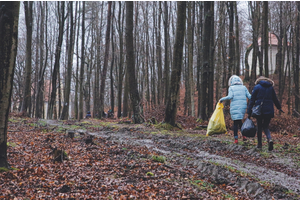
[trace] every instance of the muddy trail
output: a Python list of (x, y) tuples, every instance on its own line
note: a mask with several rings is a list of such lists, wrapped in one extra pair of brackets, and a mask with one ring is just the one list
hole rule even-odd
[[(129, 169), (138, 167), (138, 159), (146, 155), (141, 155), (137, 152), (128, 150), (128, 147), (145, 148), (150, 152), (165, 159), (162, 166), (166, 169), (173, 171), (174, 174), (179, 174), (174, 184), (184, 188), (186, 184), (194, 186), (194, 190), (189, 192), (187, 196), (181, 196), (180, 199), (214, 199), (213, 196), (223, 199), (296, 199), (300, 198), (300, 173), (299, 146), (289, 145), (287, 142), (282, 145), (275, 143), (275, 148), (271, 153), (267, 149), (266, 141), (262, 150), (256, 149), (255, 139), (249, 138), (246, 142), (239, 141), (239, 144), (232, 144), (232, 136), (226, 134), (214, 136), (206, 137), (206, 130), (168, 130), (162, 125), (158, 125), (144, 124), (140, 125), (130, 124), (123, 124), (111, 122), (100, 123), (99, 126), (92, 126), (88, 123), (81, 123), (81, 126), (77, 127), (71, 126), (76, 122), (60, 122), (47, 120), (47, 124), (65, 129), (66, 131), (73, 130), (78, 135), (82, 134), (89, 135), (107, 142), (121, 146), (126, 145), (127, 152), (115, 152), (116, 158), (120, 154), (125, 153), (133, 158), (137, 158), (135, 162), (128, 165)], [(134, 176), (125, 180), (136, 184), (140, 181), (139, 177)], [(164, 179), (163, 175), (152, 178), (163, 181)], [(205, 190), (211, 190), (208, 194)], [(169, 197), (173, 197), (170, 193)]]
[[(80, 121), (70, 120), (66, 121), (11, 118), (9, 122), (8, 133), (8, 161), (14, 169), (10, 171), (0, 173), (0, 199), (300, 199), (300, 193), (300, 149), (298, 137), (283, 137), (275, 140), (274, 151), (268, 152), (265, 137), (262, 150), (255, 149), (256, 140), (250, 138), (246, 141), (239, 140), (239, 144), (233, 144), (233, 138), (231, 133), (206, 137), (206, 130), (178, 129), (169, 127), (164, 124), (127, 124), (128, 121), (104, 120), (84, 120)], [(53, 155), (54, 149), (64, 150), (66, 154), (66, 161), (62, 155), (58, 161)]]

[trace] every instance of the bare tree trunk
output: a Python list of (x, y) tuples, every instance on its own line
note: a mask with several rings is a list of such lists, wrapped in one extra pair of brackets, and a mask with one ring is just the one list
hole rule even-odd
[[(120, 57), (119, 66), (118, 85), (118, 115), (119, 119), (122, 115), (121, 113), (122, 105), (122, 89), (124, 73), (123, 66), (123, 35), (124, 17), (124, 9), (120, 9), (122, 8), (122, 4), (123, 3), (119, 2), (119, 13), (118, 18), (119, 28), (118, 32), (119, 32)], [(121, 10), (123, 10), (123, 15), (121, 11)], [(121, 17), (122, 15), (122, 19)]]
[(31, 53), (32, 45), (32, 34), (33, 14), (33, 2), (31, 1), (25, 1), (24, 4), (25, 15), (26, 29), (27, 27), (26, 36), (26, 52), (25, 71), (25, 78), (24, 89), (24, 93), (21, 111), (22, 112), (26, 115), (30, 116), (31, 114), (30, 106), (31, 102), (31, 82), (32, 62), (32, 51)]
[[(75, 38), (74, 35), (74, 24), (76, 24), (76, 21), (74, 23), (73, 16), (73, 3), (72, 1), (68, 3), (70, 4), (69, 8), (70, 20), (70, 31), (69, 44), (68, 55), (67, 72), (65, 84), (64, 101), (62, 113), (60, 117), (61, 120), (67, 120), (68, 118), (70, 98), (71, 84), (72, 67), (73, 63), (74, 44), (74, 42), (73, 42)], [(76, 15), (75, 18), (76, 19)]]
[(126, 47), (127, 55), (126, 53), (127, 67), (127, 73), (129, 76), (130, 92), (131, 106), (132, 104), (134, 123), (135, 123), (139, 124), (144, 122), (144, 120), (141, 115), (142, 113), (142, 108), (140, 104), (140, 98), (137, 86), (137, 82), (135, 74), (135, 61), (133, 45), (133, 2), (126, 1)]
[(228, 7), (229, 19), (229, 51), (228, 68), (228, 73), (227, 77), (229, 80), (229, 78), (232, 74), (233, 73), (233, 69), (235, 69), (235, 62), (234, 64), (235, 56), (234, 38), (234, 33), (233, 35), (234, 29), (233, 30), (234, 24), (234, 3), (233, 1), (229, 1), (227, 7)]
[(110, 44), (109, 46), (110, 40), (110, 35), (111, 17), (111, 6), (112, 2), (110, 0), (108, 3), (107, 20), (106, 38), (105, 41), (105, 52), (104, 63), (101, 75), (100, 95), (100, 99), (99, 100), (100, 104), (99, 108), (98, 117), (101, 118), (103, 117), (104, 105), (104, 96), (105, 82), (107, 70), (108, 62), (109, 50)]
[(218, 2), (219, 21), (218, 23), (219, 25), (218, 31), (219, 30), (218, 36), (217, 47), (218, 52), (217, 53), (217, 59), (218, 63), (217, 64), (215, 80), (216, 80), (216, 95), (215, 99), (217, 103), (220, 98), (221, 98), (222, 94), (222, 88), (221, 83), (222, 85), (222, 81), (223, 75), (222, 77), (223, 70), (222, 72), (223, 66), (223, 62), (224, 62), (222, 54), (222, 44), (225, 37), (223, 37), (223, 35), (225, 32), (224, 28), (225, 26), (224, 19), (225, 21), (225, 15), (224, 2), (220, 1), (221, 2)]
[(184, 39), (185, 32), (186, 16), (186, 2), (177, 2), (177, 21), (176, 32), (174, 48), (173, 57), (173, 64), (171, 76), (171, 80), (172, 84), (170, 88), (170, 94), (168, 98), (167, 104), (165, 112), (165, 122), (170, 124), (175, 127), (177, 108), (177, 104), (179, 93), (180, 85), (180, 81), (182, 66), (183, 51)]
[[(123, 117), (127, 117), (127, 116), (131, 117), (128, 115), (129, 105), (129, 79), (127, 69), (125, 69), (125, 76), (124, 91), (123, 106)], [(126, 64), (126, 65), (128, 65), (127, 61)], [(126, 67), (127, 68), (128, 66), (126, 66)]]
[(254, 86), (254, 82), (256, 79), (256, 72), (257, 64), (258, 50), (259, 52), (258, 46), (258, 42), (259, 24), (259, 15), (260, 11), (259, 6), (259, 2), (249, 2), (249, 7), (251, 15), (252, 22), (252, 26), (253, 32), (252, 30), (253, 45), (252, 43), (253, 48), (251, 74), (251, 81), (249, 86), (249, 90), (252, 91), (252, 89)]
[[(77, 57), (76, 62), (77, 63), (75, 75), (75, 89), (74, 106), (74, 111), (75, 119), (79, 119), (79, 112), (78, 95), (78, 90), (80, 82), (79, 81), (79, 74), (78, 76), (79, 70), (79, 44), (80, 22), (80, 16), (82, 15), (79, 15), (78, 18), (78, 27), (77, 31), (76, 46), (76, 53)], [(80, 5), (78, 2), (78, 10), (80, 10)], [(76, 4), (77, 5), (77, 1)], [(76, 7), (77, 10), (77, 6)]]
[(189, 81), (189, 94), (188, 92), (189, 98), (189, 102), (187, 102), (188, 108), (188, 115), (195, 116), (194, 105), (194, 83), (193, 64), (193, 50), (194, 30), (194, 2), (188, 2), (188, 7), (187, 30), (188, 51), (188, 79), (185, 81)]
[(237, 3), (235, 0), (234, 5), (235, 21), (235, 37), (236, 35), (235, 40), (235, 60), (236, 72), (235, 72), (237, 76), (240, 76), (240, 47), (239, 42), (240, 44), (239, 35), (239, 21), (237, 7)]
[[(41, 26), (40, 43), (40, 53), (39, 51), (40, 56), (40, 60), (38, 73), (37, 88), (36, 110), (35, 115), (36, 118), (42, 118), (43, 116), (43, 106), (44, 98), (43, 100), (44, 82), (44, 77), (46, 66), (46, 65), (48, 58), (47, 38), (47, 27), (46, 30), (47, 24), (47, 14), (46, 10), (47, 6), (47, 2), (40, 2), (39, 4), (41, 15), (40, 28)], [(46, 51), (44, 56), (44, 34), (46, 37), (45, 41), (46, 45)], [(43, 62), (44, 57), (45, 58), (45, 62)]]
[(83, 88), (84, 80), (84, 71), (85, 57), (84, 53), (85, 49), (84, 43), (85, 45), (85, 1), (83, 1), (82, 10), (82, 27), (81, 44), (81, 59), (80, 74), (79, 91), (79, 113), (78, 120), (83, 119), (83, 106), (84, 86)]
[(8, 168), (7, 155), (7, 136), (8, 120), (9, 110), (11, 102), (11, 97), (13, 85), (13, 81), (15, 65), (17, 51), (18, 41), (18, 28), (19, 12), (20, 2), (16, 1), (12, 1), (8, 2), (2, 1), (0, 4), (0, 47), (0, 81), (0, 109), (1, 107), (0, 116), (0, 167), (4, 167)]
[(208, 102), (209, 94), (208, 95), (209, 82), (208, 78), (209, 78), (210, 65), (211, 63), (210, 58), (211, 46), (211, 36), (212, 38), (211, 32), (212, 24), (211, 20), (213, 20), (213, 15), (212, 8), (213, 3), (211, 2), (204, 2), (204, 14), (205, 20), (204, 24), (203, 41), (203, 50), (202, 48), (203, 54), (202, 76), (201, 80), (202, 84), (201, 85), (202, 89), (201, 90), (201, 119), (206, 120), (208, 119), (208, 107), (210, 102)]
[(160, 0), (159, 3), (158, 20), (158, 24), (156, 27), (156, 45), (157, 53), (156, 51), (157, 65), (158, 76), (157, 87), (157, 100), (159, 105), (161, 104), (163, 99), (162, 96), (163, 96), (162, 93), (162, 59), (161, 42), (161, 28), (160, 30), (161, 24), (161, 18), (162, 10), (161, 6), (162, 2)]
[(215, 39), (214, 28), (214, 3), (212, 0), (210, 10), (210, 33), (209, 43), (210, 47), (209, 48), (209, 65), (208, 84), (208, 116), (209, 116), (213, 113), (214, 107), (213, 101), (214, 91), (214, 59), (215, 61), (214, 54), (215, 45), (214, 43)]
[[(115, 99), (114, 94), (114, 81), (113, 72), (114, 64), (115, 56), (114, 58), (115, 53), (114, 42), (114, 36), (113, 21), (111, 23), (111, 28), (112, 26), (111, 31), (112, 29), (111, 34), (111, 38), (112, 54), (111, 64), (110, 75), (110, 82), (111, 98), (111, 108), (113, 114), (114, 112), (114, 106), (115, 108), (114, 103)], [(114, 16), (115, 4), (114, 2), (113, 4), (113, 9), (112, 16)]]
[(197, 82), (198, 100), (198, 108), (197, 115), (199, 119), (201, 116), (201, 104), (202, 100), (201, 89), (202, 91), (201, 84), (201, 79), (202, 75), (201, 72), (202, 56), (201, 52), (202, 46), (202, 16), (203, 6), (203, 2), (199, 2), (200, 6), (199, 7), (200, 11), (199, 12), (198, 26), (197, 43), (198, 48), (197, 61)]
[(265, 77), (269, 77), (269, 70), (268, 55), (269, 51), (268, 46), (269, 48), (269, 42), (268, 21), (268, 1), (263, 1), (263, 8), (264, 18), (263, 16), (264, 23), (263, 21), (264, 37), (263, 35), (265, 43), (264, 44), (264, 61)]
[(250, 74), (249, 76), (250, 69), (249, 65), (248, 58), (250, 52), (253, 48), (253, 44), (252, 44), (246, 49), (245, 58), (245, 77), (244, 81), (249, 81), (250, 79)]
[(57, 78), (59, 70), (60, 64), (61, 48), (63, 39), (63, 35), (65, 18), (65, 2), (58, 2), (58, 7), (57, 5), (58, 10), (59, 30), (58, 40), (56, 50), (54, 67), (52, 77), (52, 88), (50, 100), (47, 113), (48, 115), (47, 119), (52, 119), (53, 117), (53, 110), (56, 105), (56, 90), (57, 90), (56, 86)]
[(103, 3), (102, 1), (100, 22), (97, 23), (97, 35), (96, 39), (97, 47), (96, 46), (97, 52), (96, 58), (97, 60), (96, 64), (95, 77), (94, 96), (94, 108), (93, 117), (99, 116), (98, 109), (100, 106), (99, 102), (100, 94), (99, 96), (100, 88), (100, 81), (101, 63), (101, 48), (100, 50), (101, 44), (102, 31), (101, 26), (103, 18)]
[(164, 3), (164, 27), (165, 51), (165, 58), (164, 75), (163, 82), (165, 86), (164, 89), (165, 92), (164, 97), (165, 101), (164, 102), (166, 106), (167, 102), (167, 99), (169, 99), (168, 95), (169, 95), (169, 87), (170, 82), (169, 77), (169, 72), (170, 70), (168, 57), (169, 53), (168, 47), (169, 45), (169, 28), (168, 11), (168, 3), (166, 0)]
[(296, 36), (295, 34), (296, 42), (296, 53), (295, 58), (296, 56), (295, 63), (294, 72), (294, 76), (295, 92), (294, 90), (295, 96), (295, 109), (298, 113), (300, 111), (300, 107), (299, 104), (300, 100), (299, 95), (299, 65), (300, 47), (300, 39), (299, 41), (300, 35), (300, 2), (298, 1), (296, 2), (297, 6), (297, 15), (296, 32)]

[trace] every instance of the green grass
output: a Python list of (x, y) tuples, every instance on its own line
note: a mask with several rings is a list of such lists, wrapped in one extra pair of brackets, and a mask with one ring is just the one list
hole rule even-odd
[(11, 142), (7, 142), (7, 146), (14, 147), (18, 146), (17, 145), (16, 143)]
[(262, 157), (266, 158), (270, 158), (271, 157), (270, 153), (265, 151), (261, 151), (260, 154)]
[(14, 118), (9, 118), (9, 122), (13, 123), (17, 123), (21, 121)]
[(59, 127), (56, 129), (56, 131), (61, 133), (65, 133), (66, 129), (67, 128)]
[(154, 173), (150, 172), (147, 172), (146, 175), (149, 176), (154, 176)]
[(152, 160), (156, 162), (165, 163), (166, 159), (164, 156), (159, 156), (153, 155), (152, 158)]
[(72, 125), (71, 124), (70, 129), (76, 130), (77, 129), (81, 129), (85, 130), (85, 128), (77, 125)]
[(0, 173), (3, 172), (8, 172), (9, 170), (9, 169), (4, 167), (0, 167)]
[(5, 172), (7, 172), (11, 170), (20, 170), (18, 168), (10, 167), (12, 168), (0, 167), (0, 173)]
[(194, 180), (196, 181), (191, 181), (191, 184), (196, 185), (194, 186), (200, 187), (201, 190), (211, 190), (216, 187), (214, 184), (207, 182), (206, 182), (202, 180)]
[(179, 131), (183, 128), (178, 124), (177, 125), (176, 123), (177, 127), (170, 125), (172, 124), (166, 123), (160, 123), (156, 125), (154, 125), (157, 129), (171, 131)]

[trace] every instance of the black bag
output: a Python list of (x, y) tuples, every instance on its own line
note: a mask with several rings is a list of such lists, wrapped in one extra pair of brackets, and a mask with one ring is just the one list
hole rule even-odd
[(264, 101), (265, 95), (263, 99), (264, 100), (262, 100), (260, 105), (253, 106), (252, 108), (252, 112), (251, 116), (253, 117), (257, 117), (261, 115), (262, 111), (260, 110), (262, 110), (262, 106)]
[(261, 111), (263, 102), (262, 101), (260, 105), (253, 106), (252, 111), (252, 115), (250, 116), (255, 117), (256, 117), (261, 115)]
[(242, 135), (248, 137), (255, 137), (256, 133), (256, 127), (251, 119), (247, 118), (243, 124), (241, 128)]

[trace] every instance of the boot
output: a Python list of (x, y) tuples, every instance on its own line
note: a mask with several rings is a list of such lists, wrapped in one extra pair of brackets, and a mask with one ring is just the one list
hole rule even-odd
[(271, 151), (273, 150), (273, 141), (271, 139), (268, 143), (268, 150)]
[(242, 136), (243, 140), (243, 141), (247, 141), (247, 140), (246, 136)]
[(257, 149), (262, 149), (262, 145), (263, 144), (259, 143), (258, 142)]
[(257, 147), (258, 149), (262, 149), (262, 133), (257, 133), (257, 139), (258, 143)]

